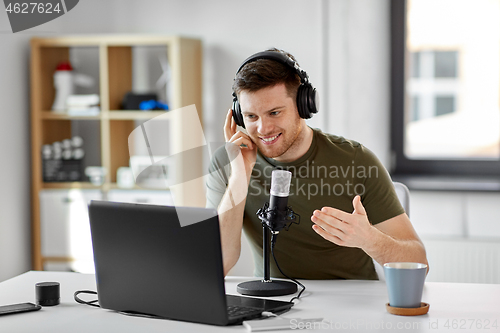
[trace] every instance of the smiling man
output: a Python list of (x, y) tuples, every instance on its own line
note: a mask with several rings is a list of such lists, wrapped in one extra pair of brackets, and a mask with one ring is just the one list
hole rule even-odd
[[(390, 176), (374, 154), (357, 142), (310, 128), (304, 121), (317, 111), (317, 98), (305, 72), (300, 69), (292, 55), (276, 49), (272, 49), (255, 55), (246, 60), (237, 72), (233, 86), (233, 108), (228, 111), (224, 127), (224, 133), (227, 144), (216, 151), (212, 159), (207, 184), (207, 207), (218, 208), (225, 275), (236, 263), (240, 255), (242, 228), (249, 239), (255, 261), (255, 274), (262, 277), (262, 225), (256, 213), (269, 199), (271, 172), (276, 168), (293, 172), (288, 203), (301, 218), (300, 223), (281, 233), (274, 250), (277, 261), (285, 274), (294, 278), (313, 279), (378, 279), (371, 258), (382, 264), (397, 261), (427, 263), (424, 247), (414, 230), (396, 195)], [(271, 277), (282, 277), (275, 263), (271, 260)], [(238, 131), (237, 124), (246, 129)]]

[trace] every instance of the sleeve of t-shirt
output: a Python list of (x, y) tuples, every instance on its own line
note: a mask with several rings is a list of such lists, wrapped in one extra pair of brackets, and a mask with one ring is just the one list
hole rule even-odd
[(230, 165), (228, 156), (224, 146), (222, 146), (216, 150), (212, 157), (209, 168), (209, 172), (206, 183), (206, 207), (217, 209), (227, 188), (229, 176), (230, 176)]
[(366, 172), (364, 183), (364, 193), (362, 196), (362, 203), (365, 208), (370, 222), (374, 225), (399, 215), (405, 212), (398, 198), (391, 178), (387, 170), (373, 152), (372, 152), (361, 144), (355, 158), (357, 165), (364, 165)]

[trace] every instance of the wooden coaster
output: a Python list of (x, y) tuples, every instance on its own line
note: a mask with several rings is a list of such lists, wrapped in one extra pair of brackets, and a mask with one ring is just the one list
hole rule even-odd
[(429, 310), (430, 305), (427, 303), (422, 302), (420, 307), (418, 308), (409, 308), (391, 307), (389, 303), (386, 304), (386, 308), (389, 313), (394, 315), (409, 316), (414, 316), (427, 314)]

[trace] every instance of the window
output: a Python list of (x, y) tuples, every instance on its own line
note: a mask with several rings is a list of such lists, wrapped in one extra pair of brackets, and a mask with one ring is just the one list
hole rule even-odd
[(391, 0), (391, 142), (394, 156), (392, 170), (393, 174), (464, 176), (500, 176), (500, 25), (500, 0), (479, 0), (472, 2), (468, 0)]

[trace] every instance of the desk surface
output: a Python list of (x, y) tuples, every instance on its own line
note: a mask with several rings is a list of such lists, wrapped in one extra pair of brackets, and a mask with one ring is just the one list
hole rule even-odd
[[(283, 316), (287, 318), (313, 318), (324, 317), (324, 322), (314, 332), (328, 331), (389, 332), (401, 331), (410, 332), (500, 332), (500, 285), (485, 284), (439, 283), (427, 282), (424, 288), (423, 301), (430, 304), (430, 312), (425, 316), (405, 317), (388, 314), (384, 308), (388, 300), (385, 283), (377, 281), (343, 280), (302, 280), (307, 288), (303, 295), (302, 300)], [(74, 273), (32, 271), (0, 283), (0, 305), (30, 302), (35, 303), (35, 283), (49, 281), (61, 282), (61, 304), (53, 307), (44, 307), (40, 311), (0, 316), (0, 331), (12, 333), (19, 332), (82, 332), (86, 333), (113, 332), (247, 332), (243, 326), (221, 327), (158, 319), (151, 319), (127, 316), (111, 311), (79, 304), (74, 301), (73, 293), (78, 290), (96, 290), (94, 275)], [(236, 285), (240, 282), (256, 278), (226, 277), (226, 293), (237, 294)], [(290, 296), (275, 298), (288, 301)], [(297, 321), (295, 328), (299, 327), (301, 321)]]

